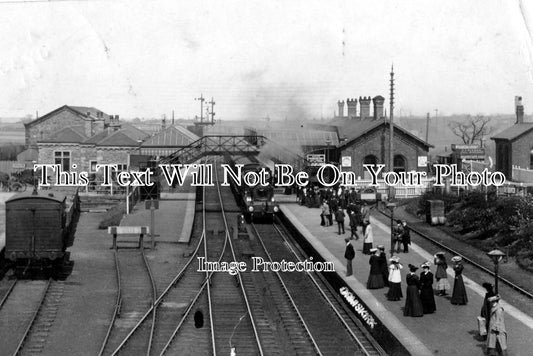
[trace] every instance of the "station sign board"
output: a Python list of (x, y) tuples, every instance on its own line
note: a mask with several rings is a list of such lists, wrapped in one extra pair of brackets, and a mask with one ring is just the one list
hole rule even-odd
[(325, 164), (325, 154), (307, 154), (306, 157), (306, 159), (309, 165), (312, 166), (321, 166)]
[(25, 169), (26, 167), (25, 163), (13, 163), (12, 168), (15, 169)]

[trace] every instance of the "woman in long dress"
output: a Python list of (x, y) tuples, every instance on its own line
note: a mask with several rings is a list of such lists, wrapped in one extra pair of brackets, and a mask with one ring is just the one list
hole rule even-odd
[(390, 259), (389, 272), (389, 290), (386, 295), (388, 300), (393, 301), (399, 301), (403, 296), (401, 288), (401, 270), (403, 267), (399, 262), (400, 259), (396, 256), (394, 256)]
[(423, 316), (423, 308), (419, 293), (419, 284), (420, 284), (418, 276), (415, 273), (418, 268), (416, 266), (409, 264), (410, 271), (406, 278), (407, 285), (405, 306), (403, 312), (404, 316), (419, 317)]
[(451, 301), (452, 304), (457, 305), (466, 305), (468, 301), (466, 291), (463, 280), (462, 274), (464, 267), (461, 263), (462, 259), (459, 255), (452, 258), (452, 262), (454, 262), (454, 267), (453, 267), (455, 274), (453, 291)]
[(366, 254), (370, 254), (370, 250), (372, 249), (373, 245), (373, 233), (372, 228), (369, 222), (370, 221), (364, 221), (364, 234), (363, 249), (363, 253)]
[(430, 262), (426, 262), (421, 265), (422, 271), (420, 275), (420, 296), (423, 308), (424, 314), (432, 313), (436, 311), (436, 306), (434, 297), (433, 286), (433, 275), (430, 270)]
[(443, 296), (447, 294), (447, 292), (450, 288), (450, 286), (447, 277), (447, 273), (446, 271), (448, 266), (447, 265), (446, 259), (443, 252), (438, 252), (434, 257), (434, 263), (437, 267), (435, 277), (437, 281), (436, 287), (439, 296)]
[(380, 252), (378, 249), (374, 248), (370, 250), (372, 254), (369, 261), (370, 267), (370, 272), (369, 277), (367, 281), (367, 289), (378, 289), (384, 287), (384, 282), (381, 267), (381, 261), (379, 256)]

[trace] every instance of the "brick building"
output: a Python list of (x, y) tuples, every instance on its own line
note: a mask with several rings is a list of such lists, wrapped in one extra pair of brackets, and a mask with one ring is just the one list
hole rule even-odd
[(79, 127), (86, 137), (90, 137), (103, 131), (109, 125), (119, 120), (118, 116), (109, 115), (95, 108), (90, 107), (69, 106), (65, 105), (57, 109), (28, 123), (24, 124), (25, 128), (25, 144), (27, 148), (34, 147), (37, 145), (37, 141), (49, 139), (53, 135), (64, 128), (74, 126)]
[(524, 122), (524, 109), (521, 97), (515, 97), (516, 121), (514, 125), (490, 138), (495, 141), (496, 147), (496, 163), (495, 161), (496, 170), (502, 172), (508, 180), (512, 180), (512, 167), (516, 166), (527, 169), (533, 169), (533, 122)]
[[(340, 143), (337, 148), (335, 156), (340, 161), (341, 157), (350, 157), (351, 165), (350, 170), (354, 172), (356, 176), (365, 177), (369, 176), (362, 164), (386, 164), (384, 171), (394, 170), (396, 172), (415, 170), (426, 170), (428, 152), (431, 145), (396, 124), (394, 126), (393, 148), (394, 152), (394, 160), (392, 169), (388, 167), (389, 151), (390, 123), (384, 116), (383, 112), (385, 99), (380, 95), (373, 98), (367, 97), (359, 97), (360, 110), (357, 114), (357, 99), (347, 99), (347, 116), (344, 115), (344, 101), (339, 101), (339, 115), (329, 123), (337, 128)], [(370, 115), (370, 105), (373, 101), (373, 113)]]

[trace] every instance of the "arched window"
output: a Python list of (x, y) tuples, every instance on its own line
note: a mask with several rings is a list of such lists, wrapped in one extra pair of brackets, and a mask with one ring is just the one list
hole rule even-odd
[(370, 173), (368, 171), (364, 166), (365, 165), (371, 165), (376, 166), (378, 163), (377, 157), (373, 155), (368, 155), (364, 157), (363, 162), (363, 175), (364, 179), (370, 179), (371, 177)]
[(405, 158), (401, 155), (395, 155), (394, 157), (393, 168), (394, 172), (398, 173), (401, 172), (405, 172), (406, 170), (406, 162)]

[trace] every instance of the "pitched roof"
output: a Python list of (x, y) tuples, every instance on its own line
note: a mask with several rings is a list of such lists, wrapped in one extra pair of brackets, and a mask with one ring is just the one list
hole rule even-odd
[(128, 146), (132, 147), (139, 146), (139, 142), (135, 139), (129, 136), (127, 131), (123, 130), (119, 130), (106, 137), (98, 142), (97, 141), (97, 146)]
[[(369, 118), (360, 119), (356, 118), (339, 118), (331, 120), (329, 124), (337, 126), (337, 129), (339, 133), (339, 138), (344, 140), (340, 147), (346, 146), (352, 143), (352, 142), (365, 134), (369, 133), (379, 127), (384, 125), (388, 127), (390, 123), (384, 118), (377, 119)], [(421, 139), (407, 130), (396, 124), (394, 124), (394, 129), (399, 131), (408, 136), (420, 144), (429, 148), (434, 146)]]
[(494, 136), (490, 139), (496, 140), (500, 139), (503, 140), (507, 140), (511, 141), (516, 139), (521, 136), (533, 130), (533, 123), (522, 123), (520, 124), (516, 124), (508, 128)]
[(87, 138), (84, 133), (83, 126), (69, 126), (59, 131), (52, 135), (48, 138), (43, 140), (38, 140), (38, 142), (47, 143), (80, 143), (86, 140)]
[[(24, 124), (25, 127), (30, 127), (36, 124), (46, 120), (52, 116), (64, 110), (68, 110), (73, 113), (77, 115), (84, 120), (90, 119), (87, 115), (89, 112), (93, 119), (97, 118), (97, 113), (102, 111), (95, 108), (90, 107), (72, 106), (65, 105), (58, 108), (36, 119)], [(102, 113), (104, 119), (108, 119), (109, 115)]]
[(186, 146), (199, 139), (199, 137), (188, 130), (180, 126), (170, 126), (145, 141), (142, 145), (142, 147), (151, 147), (174, 146)]
[(271, 129), (265, 129), (257, 130), (257, 133), (266, 137), (279, 144), (286, 144), (302, 146), (326, 146), (328, 139), (331, 146), (337, 146), (339, 143), (337, 132), (333, 131), (301, 128)]
[[(85, 140), (83, 143), (88, 144), (92, 144), (101, 145), (105, 141), (104, 145), (113, 145), (107, 139), (115, 134), (115, 133), (120, 132), (131, 139), (131, 142), (134, 142), (132, 146), (139, 146), (139, 140), (144, 140), (148, 135), (147, 133), (141, 130), (130, 124), (126, 123), (121, 123), (121, 129), (114, 131), (105, 130)], [(123, 144), (128, 146), (130, 144)]]

